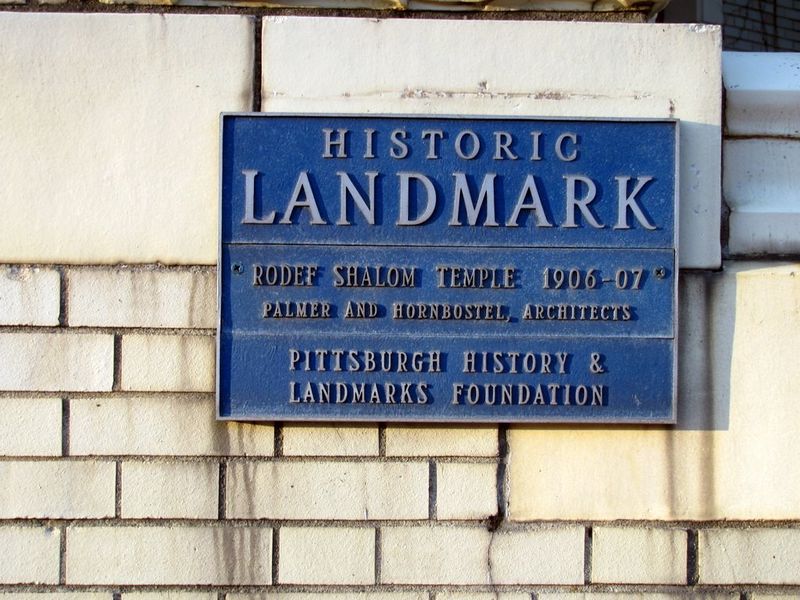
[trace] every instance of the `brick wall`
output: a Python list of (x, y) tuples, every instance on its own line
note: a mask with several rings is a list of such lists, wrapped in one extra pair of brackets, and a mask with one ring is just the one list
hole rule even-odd
[[(0, 537), (4, 542), (0, 591), (12, 598), (51, 591), (55, 597), (181, 597), (237, 598), (282, 597), (457, 598), (488, 597), (524, 598), (619, 597), (670, 598), (688, 592), (710, 598), (771, 597), (761, 591), (799, 591), (800, 531), (792, 522), (709, 522), (668, 519), (618, 520), (613, 510), (568, 518), (507, 518), (506, 503), (518, 493), (506, 476), (506, 464), (531, 469), (530, 428), (511, 428), (513, 452), (509, 452), (507, 427), (346, 426), (216, 423), (212, 391), (214, 298), (213, 267), (82, 267), (64, 266), (5, 266), (0, 273), (0, 299), (6, 309), (0, 343), (3, 360), (3, 409), (0, 419), (2, 491)], [(563, 487), (545, 477), (539, 494), (563, 503)], [(603, 444), (617, 444), (617, 449), (596, 450), (605, 456), (619, 451), (619, 441), (608, 431)], [(544, 515), (554, 505), (545, 501), (539, 511)], [(562, 480), (572, 471), (560, 468)]]
[[(720, 84), (718, 30), (693, 27), (397, 20), (259, 18), (208, 11), (206, 15), (88, 14), (0, 12), (0, 199), (4, 214), (0, 275), (0, 596), (11, 599), (253, 599), (258, 598), (400, 600), (686, 598), (765, 600), (800, 595), (800, 480), (795, 464), (798, 417), (794, 364), (799, 349), (796, 265), (746, 255), (719, 265)], [(686, 224), (681, 291), (681, 412), (677, 427), (338, 426), (217, 422), (213, 413), (218, 112), (251, 109), (254, 95), (267, 110), (429, 112), (604, 116), (676, 116), (684, 120), (682, 180)], [(499, 38), (516, 50), (517, 63), (488, 51)], [(466, 32), (472, 42), (462, 53), (446, 53)]]
[(794, 0), (727, 0), (723, 3), (725, 48), (737, 51), (765, 51), (796, 52), (800, 51), (800, 5)]

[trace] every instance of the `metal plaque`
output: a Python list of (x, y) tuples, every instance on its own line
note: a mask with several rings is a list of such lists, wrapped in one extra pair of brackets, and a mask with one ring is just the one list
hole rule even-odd
[(245, 420), (374, 421), (575, 422), (674, 423), (676, 390), (677, 122), (673, 120), (548, 120), (516, 118), (231, 114), (222, 116), (217, 402), (219, 418)]

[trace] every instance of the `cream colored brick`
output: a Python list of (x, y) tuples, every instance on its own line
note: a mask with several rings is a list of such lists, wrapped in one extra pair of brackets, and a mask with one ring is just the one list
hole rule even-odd
[(232, 518), (321, 519), (361, 520), (366, 519), (425, 519), (428, 515), (428, 466), (424, 463), (365, 463), (320, 461), (312, 463), (280, 462), (241, 464), (232, 462), (227, 468), (227, 517)]
[[(578, 585), (583, 583), (583, 527), (558, 527), (537, 529), (532, 531), (512, 531), (492, 533), (483, 528), (445, 526), (423, 527), (383, 527), (382, 532), (382, 555), (381, 580), (385, 583), (443, 585), (505, 585), (528, 584)], [(545, 557), (558, 557), (558, 560), (536, 560)]]
[(800, 353), (800, 311), (796, 310), (800, 289), (800, 268), (797, 264), (729, 262), (722, 273), (685, 273), (681, 280), (677, 427), (512, 427), (509, 432), (510, 460), (510, 515), (513, 520), (564, 519), (608, 520), (623, 519), (684, 520), (727, 519), (797, 519), (800, 502), (800, 472), (792, 458), (800, 453), (800, 414), (797, 410), (796, 358)]
[(492, 534), (483, 528), (445, 526), (422, 526), (418, 527), (384, 527), (381, 532), (382, 554), (381, 579), (383, 583), (391, 584), (464, 585), (484, 585), (489, 583), (488, 555)]
[(57, 456), (61, 454), (62, 402), (60, 398), (7, 398), (0, 401), (0, 456)]
[(214, 338), (210, 336), (192, 335), (156, 335), (130, 334), (122, 337), (121, 384), (123, 389), (141, 391), (181, 391), (210, 392), (214, 390), (215, 372), (215, 351)]
[(437, 468), (437, 491), (436, 500), (437, 510), (436, 515), (438, 519), (482, 519), (497, 513), (497, 465), (491, 464), (438, 463)]
[(0, 200), (4, 234), (0, 240), (0, 256), (13, 262), (214, 264), (217, 256), (218, 166), (218, 120), (220, 111), (251, 110), (254, 28), (250, 17), (229, 15), (8, 13), (0, 14), (0, 89), (10, 91), (0, 105), (0, 173), (4, 173)]
[(1, 266), (0, 271), (0, 325), (32, 325), (45, 326), (58, 325), (60, 309), (60, 273), (54, 269), (22, 266)]
[(375, 583), (375, 530), (371, 528), (321, 527), (282, 527), (280, 531), (280, 545), (278, 579), (280, 584), (310, 584), (363, 585)]
[(72, 527), (67, 530), (67, 584), (130, 585), (263, 585), (271, 583), (271, 529), (258, 527), (114, 527), (100, 526), (96, 527)]
[(330, 425), (304, 425), (286, 424), (283, 429), (283, 453), (288, 456), (378, 456), (378, 428), (374, 426)]
[(129, 267), (111, 268), (78, 268), (69, 270), (69, 326), (216, 328), (216, 280), (215, 273), (206, 269), (179, 270), (173, 269)]
[(0, 333), (0, 390), (21, 391), (110, 391), (113, 383), (113, 336), (101, 334), (55, 333)]
[(683, 530), (627, 527), (623, 528), (609, 527), (594, 527), (592, 542), (592, 583), (673, 584), (678, 585), (686, 583), (687, 547), (687, 533)]
[(3, 559), (0, 563), (0, 583), (29, 583), (56, 584), (59, 580), (60, 558), (60, 530), (48, 527), (33, 527), (7, 526), (0, 528), (0, 545), (3, 549)]
[[(410, 584), (463, 585), (567, 584), (574, 585), (583, 583), (584, 532), (581, 527), (563, 527), (543, 528), (530, 531), (511, 531), (491, 533), (484, 528), (473, 528), (449, 526), (429, 527), (386, 527), (382, 529), (382, 562), (381, 578), (384, 583)], [(558, 557), (557, 561), (540, 557)]]
[(698, 531), (699, 575), (699, 584), (735, 584), (742, 583), (765, 584), (800, 584), (800, 529), (712, 529)]
[(113, 462), (45, 461), (28, 461), (12, 462), (0, 462), (0, 480), (3, 484), (0, 488), (0, 518), (101, 518), (114, 516), (115, 492), (115, 466)]
[[(683, 267), (704, 268), (720, 266), (720, 242), (721, 34), (719, 27), (686, 25), (487, 20), (370, 19), (278, 16), (263, 19), (262, 63), (271, 67), (262, 71), (262, 106), (265, 111), (471, 115), (529, 115), (562, 117), (674, 117), (680, 119), (680, 262)], [(515, 52), (497, 54), (497, 39)]]
[(174, 463), (152, 462), (124, 462), (122, 468), (122, 518), (166, 518), (211, 519), (217, 518), (219, 467), (217, 462), (192, 462)]
[(71, 404), (70, 424), (71, 428), (70, 446), (72, 455), (168, 455), (271, 456), (274, 450), (274, 430), (272, 425), (216, 422), (214, 400), (208, 397), (200, 398), (167, 395), (155, 397), (127, 397), (123, 398), (105, 397), (72, 399)]
[[(491, 541), (489, 559), (491, 581), (497, 584), (582, 584), (584, 580), (584, 529), (580, 527), (544, 527), (529, 531), (510, 531), (497, 533)], [(548, 557), (558, 557), (558, 560), (551, 560), (521, 559), (521, 557)]]
[(406, 426), (387, 426), (386, 431), (386, 455), (391, 456), (496, 456), (498, 452), (498, 435), (496, 426), (453, 426), (449, 427), (418, 425), (408, 425)]

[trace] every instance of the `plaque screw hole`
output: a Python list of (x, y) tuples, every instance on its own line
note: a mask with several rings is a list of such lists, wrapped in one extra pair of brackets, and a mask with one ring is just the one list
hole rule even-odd
[(658, 267), (654, 269), (654, 271), (655, 276), (659, 279), (664, 279), (666, 276), (666, 269), (663, 267)]
[(243, 273), (244, 272), (244, 268), (242, 264), (240, 263), (234, 263), (232, 266), (232, 270), (235, 274), (239, 275)]

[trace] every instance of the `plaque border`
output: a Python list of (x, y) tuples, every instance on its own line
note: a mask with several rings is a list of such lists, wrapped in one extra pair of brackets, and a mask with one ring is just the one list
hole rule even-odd
[[(314, 423), (376, 424), (381, 423), (445, 425), (450, 424), (470, 425), (503, 424), (516, 424), (521, 426), (564, 425), (582, 426), (673, 425), (677, 423), (679, 332), (680, 226), (680, 137), (681, 119), (671, 117), (575, 117), (516, 115), (421, 114), (399, 113), (347, 113), (226, 111), (219, 114), (218, 169), (218, 206), (216, 295), (217, 307), (215, 338), (215, 412), (217, 421), (234, 422), (273, 423), (277, 422)], [(590, 122), (617, 123), (672, 123), (674, 127), (675, 160), (674, 165), (673, 229), (674, 279), (673, 283), (672, 394), (669, 417), (651, 419), (615, 417), (587, 419), (557, 418), (530, 421), (502, 418), (482, 420), (432, 419), (410, 418), (406, 419), (388, 418), (365, 420), (335, 418), (318, 419), (303, 416), (295, 418), (258, 416), (241, 417), (220, 415), (220, 377), (222, 275), (220, 266), (223, 250), (222, 220), (223, 196), (223, 155), (224, 129), (226, 118), (261, 118), (285, 117), (292, 118), (345, 118), (406, 119), (425, 120), (448, 119), (468, 121), (488, 120)]]

